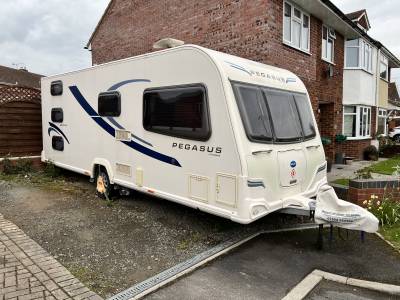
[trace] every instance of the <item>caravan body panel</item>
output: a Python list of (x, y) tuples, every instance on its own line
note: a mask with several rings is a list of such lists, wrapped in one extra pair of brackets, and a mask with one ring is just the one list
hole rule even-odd
[[(317, 189), (326, 182), (325, 172), (317, 172), (325, 163), (318, 132), (313, 139), (293, 144), (263, 144), (251, 142), (246, 135), (238, 108), (232, 83), (240, 82), (308, 95), (303, 83), (293, 74), (287, 71), (195, 46), (187, 45), (92, 67), (84, 70), (42, 78), (43, 148), (42, 161), (53, 161), (58, 166), (93, 177), (96, 164), (106, 169), (112, 183), (174, 201), (243, 223), (248, 223), (273, 211), (292, 205), (299, 205), (295, 199), (299, 194), (315, 196)], [(191, 95), (200, 89), (206, 96), (206, 110), (199, 108), (208, 118), (209, 134), (204, 136), (194, 128), (179, 137), (164, 134), (144, 126), (145, 93), (176, 89), (178, 94), (181, 88), (189, 87)], [(120, 98), (119, 116), (105, 116), (99, 103), (107, 109), (107, 98), (115, 95)], [(289, 183), (287, 160), (297, 161), (296, 174), (298, 181)], [(52, 120), (52, 109), (62, 109), (63, 119), (60, 123)], [(62, 94), (52, 96), (51, 91), (54, 82), (62, 82)], [(55, 150), (54, 137), (63, 143), (63, 151)], [(195, 140), (184, 135), (199, 135)], [(192, 117), (183, 115), (183, 119)]]

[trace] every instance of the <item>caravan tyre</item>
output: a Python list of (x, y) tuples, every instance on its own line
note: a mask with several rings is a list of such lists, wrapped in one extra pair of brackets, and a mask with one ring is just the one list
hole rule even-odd
[(96, 193), (100, 198), (105, 199), (110, 199), (112, 195), (111, 194), (113, 190), (113, 187), (110, 182), (109, 177), (106, 171), (102, 169), (101, 169), (98, 174), (96, 180)]

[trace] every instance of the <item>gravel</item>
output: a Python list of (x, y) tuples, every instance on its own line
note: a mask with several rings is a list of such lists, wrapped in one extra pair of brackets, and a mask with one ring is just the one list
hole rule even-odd
[(0, 214), (17, 225), (56, 258), (86, 285), (103, 297), (108, 297), (121, 291), (201, 252), (227, 239), (244, 237), (259, 230), (277, 228), (303, 221), (296, 217), (273, 214), (249, 225), (242, 225), (167, 201), (134, 192), (131, 196), (115, 199), (111, 204), (95, 196), (95, 187), (84, 177), (63, 172), (63, 175), (55, 180), (41, 180), (42, 173), (0, 179)]

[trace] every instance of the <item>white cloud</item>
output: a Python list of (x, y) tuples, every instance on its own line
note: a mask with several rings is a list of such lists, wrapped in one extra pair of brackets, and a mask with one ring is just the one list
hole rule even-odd
[(83, 49), (90, 36), (110, 0), (14, 0), (12, 1), (3, 1), (0, 12), (0, 64), (10, 66), (14, 63), (23, 63), (30, 71), (47, 75), (64, 72), (90, 66), (90, 52)]

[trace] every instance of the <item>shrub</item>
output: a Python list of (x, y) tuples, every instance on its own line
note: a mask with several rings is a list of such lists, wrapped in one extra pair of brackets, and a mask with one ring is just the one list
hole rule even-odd
[(321, 139), (321, 141), (324, 146), (329, 145), (332, 143), (331, 139), (327, 137), (322, 136)]
[(13, 161), (10, 160), (9, 157), (5, 157), (2, 162), (3, 173), (7, 175), (11, 175), (23, 173), (31, 173), (33, 170), (33, 164), (31, 160), (29, 159), (20, 159)]
[(57, 167), (55, 165), (52, 161), (48, 161), (45, 165), (44, 169), (43, 170), (44, 174), (49, 177), (54, 178), (60, 176), (61, 172), (61, 170)]
[(379, 201), (377, 196), (371, 195), (370, 200), (366, 200), (362, 203), (367, 206), (367, 209), (377, 217), (379, 221), (382, 226), (392, 226), (400, 223), (400, 203), (394, 201), (390, 198), (392, 197), (384, 196), (382, 200), (383, 201)]
[(347, 140), (347, 136), (341, 134), (337, 134), (335, 137), (335, 141), (338, 143), (343, 143)]
[(376, 147), (372, 145), (371, 145), (367, 147), (363, 150), (363, 156), (364, 160), (371, 160), (375, 161), (378, 160), (379, 154), (379, 153)]
[(357, 179), (371, 179), (372, 177), (371, 171), (372, 172), (371, 168), (367, 167), (368, 168), (361, 169), (356, 171), (355, 174)]

